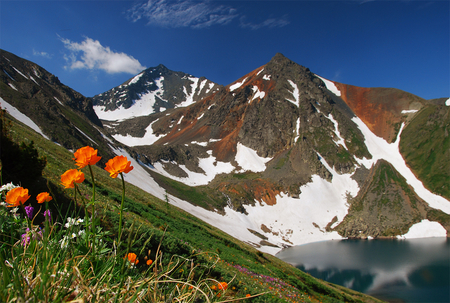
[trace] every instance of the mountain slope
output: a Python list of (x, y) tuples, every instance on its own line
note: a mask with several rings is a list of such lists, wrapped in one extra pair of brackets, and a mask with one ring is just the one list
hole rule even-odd
[[(93, 110), (92, 101), (61, 83), (58, 78), (51, 74), (41, 67), (31, 62), (18, 57), (4, 50), (0, 50), (0, 96), (3, 100), (23, 114), (36, 124), (45, 137), (69, 149), (74, 149), (84, 145), (93, 145), (106, 155), (112, 155), (111, 149), (107, 146), (108, 142), (104, 138), (107, 134), (101, 131), (103, 125)], [(2, 103), (2, 108), (7, 106)]]
[[(377, 237), (382, 235), (397, 236), (405, 232), (413, 225), (427, 219), (429, 215), (426, 200), (433, 207), (447, 211), (450, 204), (444, 199), (428, 194), (426, 188), (413, 186), (413, 191), (419, 190), (422, 210), (409, 217), (401, 216), (407, 205), (393, 209), (391, 215), (398, 220), (394, 233), (389, 226), (382, 224), (382, 215), (372, 220), (369, 213), (357, 213), (349, 204), (352, 199), (361, 196), (360, 189), (367, 183), (377, 187), (381, 179), (374, 180), (376, 175), (368, 170), (380, 167), (377, 161), (387, 161), (396, 164), (391, 169), (416, 185), (418, 181), (405, 165), (398, 150), (398, 134), (419, 110), (429, 105), (425, 100), (402, 91), (382, 88), (365, 89), (332, 82), (315, 75), (305, 68), (277, 53), (270, 62), (187, 107), (175, 109), (164, 115), (153, 114), (148, 116), (144, 137), (153, 139), (146, 145), (142, 139), (137, 145), (136, 138), (129, 136), (121, 141), (132, 148), (133, 155), (154, 172), (190, 186), (199, 186), (198, 191), (210, 197), (197, 204), (208, 210), (221, 213), (224, 222), (241, 222), (240, 232), (236, 228), (222, 227), (238, 238), (245, 239), (264, 250), (271, 251), (271, 246), (279, 247), (356, 234), (358, 227), (349, 228), (347, 216), (357, 216), (360, 221), (373, 221), (370, 231), (365, 236)], [(393, 178), (389, 198), (404, 197), (405, 186), (402, 178)], [(156, 177), (159, 185), (176, 194), (173, 181)], [(363, 201), (365, 205), (380, 203), (380, 195), (365, 195)], [(204, 219), (218, 226), (226, 226), (212, 215), (204, 215)], [(443, 234), (448, 230), (448, 216), (439, 216)], [(263, 235), (256, 241), (247, 235), (245, 230), (256, 235)], [(211, 193), (219, 191), (223, 196)], [(195, 198), (189, 202), (196, 204)], [(126, 125), (127, 120), (119, 122)]]
[[(450, 202), (426, 189), (407, 165), (399, 151), (400, 140), (415, 119), (432, 104), (410, 94), (393, 89), (371, 89), (353, 88), (324, 79), (277, 53), (271, 61), (228, 85), (223, 87), (180, 72), (173, 72), (162, 66), (149, 69), (104, 94), (96, 96), (95, 109), (105, 127), (101, 129), (86, 117), (84, 125), (93, 135), (116, 138), (98, 141), (109, 153), (124, 154), (133, 159), (134, 172), (126, 177), (127, 181), (219, 228), (236, 238), (251, 244), (260, 250), (274, 254), (284, 247), (322, 240), (355, 237), (401, 236), (416, 224), (425, 228), (429, 219), (439, 226), (434, 236), (444, 236), (450, 229)], [(380, 207), (373, 214), (366, 210), (382, 204), (385, 198), (400, 202)], [(368, 223), (364, 233), (360, 233), (362, 224), (353, 224), (352, 218)], [(385, 224), (387, 212), (393, 224)], [(5, 85), (13, 92), (7, 81), (16, 81), (6, 79)], [(350, 90), (364, 93), (350, 94)]]

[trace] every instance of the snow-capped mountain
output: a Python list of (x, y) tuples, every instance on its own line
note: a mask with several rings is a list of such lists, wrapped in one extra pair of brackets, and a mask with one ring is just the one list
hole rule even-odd
[[(381, 237), (446, 236), (450, 230), (450, 196), (448, 183), (450, 164), (448, 129), (450, 124), (450, 108), (444, 99), (428, 101), (403, 91), (387, 88), (361, 88), (326, 80), (278, 53), (266, 64), (226, 86), (217, 85), (205, 79), (169, 70), (162, 65), (148, 69), (119, 86), (93, 98), (93, 107), (104, 128), (89, 122), (84, 124), (107, 138), (110, 152), (128, 153), (134, 160), (135, 170), (127, 176), (127, 181), (162, 199), (168, 193), (170, 202), (239, 239), (252, 244), (263, 251), (275, 253), (284, 247), (327, 239)], [(13, 81), (19, 74), (11, 69), (12, 64), (2, 59), (2, 85), (8, 92), (1, 94), (4, 103), (20, 108), (20, 103), (12, 100), (7, 93), (24, 94)], [(22, 113), (29, 117), (28, 109), (21, 107)], [(31, 73), (24, 66), (22, 73)], [(39, 126), (41, 121), (31, 119)]]

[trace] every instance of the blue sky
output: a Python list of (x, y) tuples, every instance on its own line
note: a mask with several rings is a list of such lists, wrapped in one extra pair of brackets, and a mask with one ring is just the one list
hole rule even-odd
[(0, 0), (0, 48), (36, 63), (57, 76), (64, 83), (88, 97), (104, 92), (124, 82), (146, 68), (163, 64), (170, 69), (187, 73), (226, 85), (266, 63), (278, 52), (324, 78), (363, 87), (395, 87), (428, 99), (450, 96), (450, 0), (431, 1), (403, 0), (385, 1), (381, 0), (367, 1), (296, 1), (255, 1), (152, 0), (78, 1), (51, 0), (45, 1)]

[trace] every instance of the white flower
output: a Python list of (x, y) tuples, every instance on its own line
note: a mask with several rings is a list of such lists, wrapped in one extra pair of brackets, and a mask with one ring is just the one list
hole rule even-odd
[(79, 218), (75, 221), (75, 225), (79, 225), (79, 224), (84, 222), (84, 220), (80, 218)]
[(14, 188), (18, 187), (20, 186), (15, 185), (11, 182), (9, 183), (4, 185), (0, 187), (0, 192), (7, 191), (9, 191)]
[(65, 235), (63, 238), (63, 239), (60, 240), (61, 246), (61, 248), (66, 248), (68, 245), (68, 239)]
[(76, 237), (77, 235), (74, 233), (72, 233), (71, 236), (72, 239)]
[(85, 234), (85, 230), (80, 230), (78, 233), (79, 236), (81, 236)]
[(18, 210), (20, 208), (16, 207), (11, 209), (11, 213), (15, 214)]

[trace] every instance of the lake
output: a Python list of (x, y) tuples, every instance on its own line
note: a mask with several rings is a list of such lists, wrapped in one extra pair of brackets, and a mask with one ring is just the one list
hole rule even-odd
[(394, 302), (450, 302), (450, 240), (446, 238), (422, 238), (418, 239), (398, 240), (340, 240), (317, 242), (288, 248), (275, 255), (280, 259), (293, 265), (317, 278), (383, 299)]

